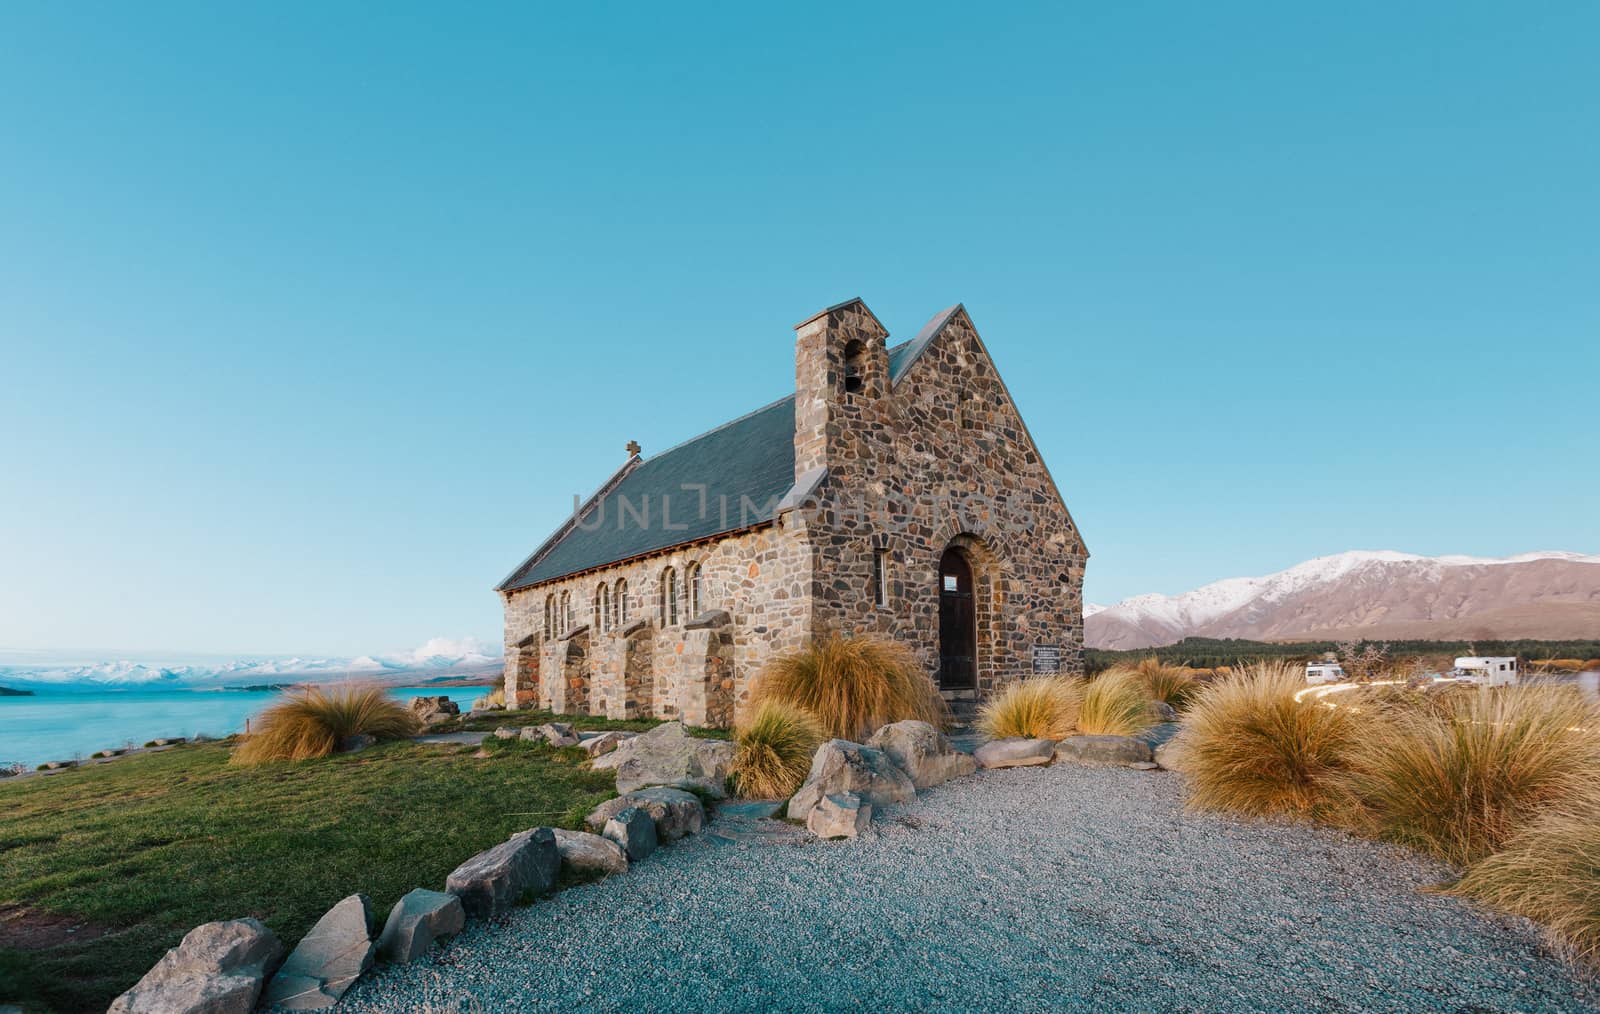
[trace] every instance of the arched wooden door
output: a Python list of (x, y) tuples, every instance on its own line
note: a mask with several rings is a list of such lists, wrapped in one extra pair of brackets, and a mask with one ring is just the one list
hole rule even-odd
[(942, 691), (974, 690), (976, 686), (976, 635), (972, 571), (964, 555), (958, 549), (950, 548), (942, 556), (939, 570), (940, 592), (940, 653), (939, 686)]

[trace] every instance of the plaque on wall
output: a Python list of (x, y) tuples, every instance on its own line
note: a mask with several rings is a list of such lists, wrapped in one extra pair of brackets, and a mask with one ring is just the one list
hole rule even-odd
[(1032, 650), (1032, 673), (1037, 674), (1059, 674), (1061, 670), (1061, 648), (1057, 645), (1033, 645)]

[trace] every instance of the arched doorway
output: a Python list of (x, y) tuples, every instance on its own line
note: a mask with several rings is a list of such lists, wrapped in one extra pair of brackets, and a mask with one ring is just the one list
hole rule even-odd
[(939, 688), (943, 691), (976, 690), (976, 625), (972, 569), (964, 554), (958, 548), (950, 547), (942, 555), (939, 568), (940, 644)]

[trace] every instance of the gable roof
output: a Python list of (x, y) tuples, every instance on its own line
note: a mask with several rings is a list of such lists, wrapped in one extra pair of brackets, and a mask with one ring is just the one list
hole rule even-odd
[[(647, 459), (631, 461), (583, 504), (576, 519), (570, 518), (495, 589), (505, 593), (772, 521), (797, 483), (794, 473), (795, 398), (792, 394)], [(888, 350), (891, 384), (897, 381), (956, 313), (960, 304), (936, 315), (915, 338)], [(705, 510), (701, 509), (700, 485), (705, 486)], [(662, 504), (669, 511), (664, 522)]]

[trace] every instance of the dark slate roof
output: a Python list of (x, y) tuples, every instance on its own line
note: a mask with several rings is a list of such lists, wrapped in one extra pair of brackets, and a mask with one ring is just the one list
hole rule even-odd
[[(794, 443), (795, 399), (793, 394), (637, 464), (584, 505), (582, 525), (569, 521), (496, 588), (511, 591), (773, 520), (779, 502), (794, 484)], [(917, 338), (889, 350), (890, 381), (897, 380), (953, 313), (954, 308), (935, 317)], [(684, 491), (683, 485), (706, 486), (705, 510), (702, 514), (698, 490)], [(671, 528), (664, 526), (661, 513), (663, 500), (669, 504)]]

